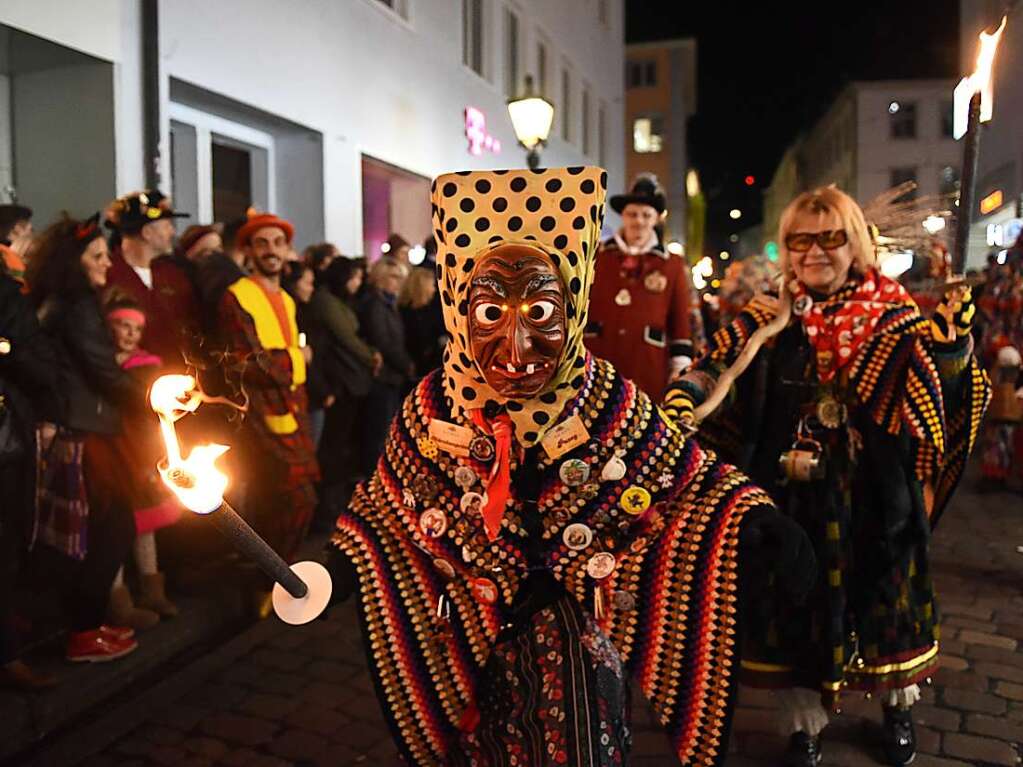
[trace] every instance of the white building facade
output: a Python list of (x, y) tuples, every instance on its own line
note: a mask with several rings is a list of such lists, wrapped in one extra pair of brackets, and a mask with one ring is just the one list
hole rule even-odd
[(195, 222), (238, 218), (250, 203), (295, 220), (299, 246), (327, 238), (347, 253), (374, 253), (391, 231), (415, 243), (429, 234), (429, 179), (452, 170), (525, 166), (525, 151), (518, 147), (505, 104), (530, 74), (555, 108), (555, 123), (541, 160), (545, 166), (592, 164), (608, 168), (611, 188), (624, 186), (623, 119), (624, 23), (621, 0), (310, 0), (282, 3), (269, 0), (94, 0), (5, 0), (0, 10), (0, 195), (7, 189), (36, 210), (41, 225), (62, 209), (87, 215), (117, 195), (157, 182)]

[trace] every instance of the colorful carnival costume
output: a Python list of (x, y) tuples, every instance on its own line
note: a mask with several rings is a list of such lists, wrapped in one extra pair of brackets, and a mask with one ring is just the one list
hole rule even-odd
[(305, 388), (306, 364), (300, 349), (294, 302), (286, 292), (268, 290), (254, 277), (242, 277), (229, 287), (221, 300), (219, 309), (220, 325), (230, 353), (240, 368), (249, 411), (245, 421), (248, 439), (242, 447), (254, 484), (251, 495), (256, 507), (256, 524), (282, 556), (290, 560), (305, 536), (316, 504), (315, 483), (320, 477), (307, 416)]
[[(771, 523), (787, 524), (760, 489), (682, 434), (638, 388), (581, 344), (607, 175), (596, 167), (526, 171), (466, 172), (436, 179), (433, 198), (441, 297), (450, 340), (443, 368), (425, 378), (404, 402), (374, 476), (358, 488), (333, 537), (335, 589), (358, 594), (365, 639), (381, 704), (404, 756), (412, 765), (625, 765), (630, 741), (628, 674), (650, 700), (682, 764), (722, 764), (735, 683), (740, 535), (764, 522), (777, 539), (792, 540), (793, 525), (779, 534)], [(527, 399), (501, 396), (484, 375), (471, 328), (510, 307), (479, 303), (478, 290), (505, 291), (487, 270), (494, 264), (520, 271), (539, 261), (552, 269), (526, 286), (564, 297), (564, 345), (543, 388)], [(774, 557), (788, 567), (792, 592), (813, 578), (808, 545)], [(512, 304), (510, 318), (546, 315), (539, 304)], [(515, 376), (533, 376), (533, 363), (507, 361)]]
[[(596, 274), (591, 292), (589, 322), (586, 331), (586, 345), (597, 355), (612, 362), (623, 375), (633, 381), (649, 396), (659, 397), (672, 375), (686, 368), (694, 356), (693, 297), (684, 259), (665, 251), (654, 232), (649, 242), (630, 248), (619, 232), (600, 246), (596, 260)], [(620, 214), (628, 204), (650, 206), (660, 215), (666, 208), (664, 193), (652, 178), (639, 177), (630, 193), (611, 197), (610, 205)]]
[[(827, 706), (836, 706), (843, 689), (880, 693), (887, 712), (906, 711), (920, 692), (913, 686), (937, 670), (939, 625), (928, 560), (928, 538), (960, 478), (990, 395), (987, 377), (974, 359), (967, 321), (954, 342), (943, 344), (939, 327), (923, 318), (903, 287), (873, 270), (861, 275), (851, 270), (849, 280), (830, 296), (815, 295), (793, 278), (790, 319), (767, 341), (731, 387), (723, 408), (701, 424), (700, 441), (716, 446), (769, 492), (777, 505), (809, 533), (819, 561), (818, 581), (805, 606), (775, 616), (750, 614), (744, 628), (742, 678), (750, 685), (784, 689), (789, 696), (810, 690)], [(713, 336), (708, 353), (667, 394), (665, 408), (684, 412), (703, 402), (755, 333), (773, 322), (781, 304), (757, 299)], [(820, 705), (804, 698), (790, 708), (819, 711), (808, 722), (796, 716), (791, 733), (814, 737), (828, 720)], [(938, 315), (959, 324), (970, 311), (967, 298), (939, 309)]]

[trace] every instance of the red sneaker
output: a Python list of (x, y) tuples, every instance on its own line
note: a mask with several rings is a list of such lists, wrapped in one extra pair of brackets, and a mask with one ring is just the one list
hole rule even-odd
[(105, 635), (121, 641), (129, 640), (135, 636), (135, 629), (125, 626), (112, 626), (103, 624), (99, 627), (99, 631)]
[(75, 662), (101, 662), (113, 660), (124, 656), (134, 651), (138, 646), (137, 641), (132, 638), (122, 640), (106, 633), (100, 628), (88, 631), (70, 633), (68, 640), (66, 654), (67, 660)]

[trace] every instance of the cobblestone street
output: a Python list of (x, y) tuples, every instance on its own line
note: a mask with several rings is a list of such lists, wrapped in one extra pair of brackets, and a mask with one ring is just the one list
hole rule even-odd
[[(68, 744), (58, 742), (37, 756), (33, 764), (81, 763), (91, 767), (161, 765), (255, 767), (298, 765), (400, 765), (381, 716), (363, 657), (354, 609), (346, 604), (327, 619), (296, 629), (272, 619), (256, 626), (204, 659), (203, 668), (180, 670), (173, 699), (159, 685), (98, 723), (94, 738), (107, 731), (108, 743), (91, 747), (92, 755), (75, 754)], [(965, 486), (949, 510), (933, 546), (935, 571), (944, 618), (942, 668), (915, 709), (920, 752), (916, 766), (1017, 765), (1019, 744), (1023, 739), (1023, 654), (1016, 649), (1023, 636), (1023, 597), (1019, 590), (1023, 560), (1015, 546), (1023, 541), (1023, 504), (1018, 494), (977, 495)], [(880, 711), (877, 702), (847, 696), (843, 712), (824, 733), (824, 765), (849, 767), (876, 764)], [(729, 767), (776, 764), (786, 739), (775, 733), (771, 695), (743, 689), (734, 724)], [(633, 766), (674, 765), (663, 735), (650, 721), (649, 712), (637, 706)]]

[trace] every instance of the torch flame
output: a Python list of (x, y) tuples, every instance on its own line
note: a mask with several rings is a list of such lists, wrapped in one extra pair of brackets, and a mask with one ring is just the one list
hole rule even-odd
[(183, 458), (174, 423), (188, 413), (194, 413), (203, 399), (193, 377), (184, 375), (165, 375), (155, 381), (150, 392), (150, 404), (159, 417), (161, 430), (168, 457), (157, 466), (162, 479), (185, 507), (196, 513), (210, 513), (220, 507), (229, 478), (215, 466), (216, 460), (228, 450), (227, 446), (215, 444), (199, 445), (193, 448), (187, 458)]
[(993, 86), (991, 74), (995, 56), (1001, 37), (1007, 22), (1007, 17), (1003, 17), (999, 26), (993, 34), (983, 31), (979, 34), (980, 47), (978, 53), (974, 72), (968, 77), (970, 93), (981, 93), (981, 122), (987, 122), (992, 118), (993, 108)]

